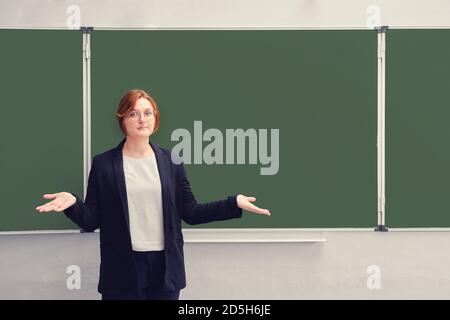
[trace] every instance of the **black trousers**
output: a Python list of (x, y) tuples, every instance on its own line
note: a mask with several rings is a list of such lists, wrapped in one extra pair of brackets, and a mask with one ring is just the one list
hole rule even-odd
[(137, 294), (130, 294), (106, 293), (102, 294), (102, 300), (179, 300), (180, 290), (168, 291), (163, 291), (161, 290), (163, 282), (165, 266), (164, 251), (153, 251), (141, 252), (133, 251), (134, 258), (137, 271), (138, 289)]

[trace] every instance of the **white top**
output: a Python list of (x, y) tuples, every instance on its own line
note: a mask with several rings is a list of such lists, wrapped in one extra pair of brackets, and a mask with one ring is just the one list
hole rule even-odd
[(164, 250), (164, 238), (163, 219), (162, 196), (160, 178), (155, 155), (142, 158), (136, 158), (123, 156), (124, 170), (126, 185), (128, 204), (130, 228), (132, 247), (133, 251), (159, 251)]

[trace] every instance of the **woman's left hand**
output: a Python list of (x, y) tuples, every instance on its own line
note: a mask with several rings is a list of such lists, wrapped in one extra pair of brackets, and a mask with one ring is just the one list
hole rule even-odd
[(258, 214), (266, 215), (270, 216), (270, 211), (267, 209), (262, 209), (258, 207), (251, 203), (252, 202), (256, 201), (256, 197), (249, 197), (239, 194), (237, 197), (237, 204), (239, 208)]

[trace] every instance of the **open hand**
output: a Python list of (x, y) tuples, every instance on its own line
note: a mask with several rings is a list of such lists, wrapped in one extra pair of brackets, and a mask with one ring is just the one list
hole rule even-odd
[(266, 215), (270, 216), (270, 211), (267, 209), (263, 209), (258, 207), (251, 203), (257, 200), (256, 199), (255, 197), (249, 197), (239, 194), (237, 197), (237, 203), (238, 207), (247, 211), (249, 211), (257, 214)]
[(36, 211), (41, 212), (47, 212), (52, 211), (61, 212), (68, 208), (74, 204), (76, 203), (76, 198), (71, 194), (67, 192), (58, 192), (60, 193), (50, 194), (44, 194), (43, 197), (45, 199), (53, 199), (53, 200), (43, 205), (36, 207)]

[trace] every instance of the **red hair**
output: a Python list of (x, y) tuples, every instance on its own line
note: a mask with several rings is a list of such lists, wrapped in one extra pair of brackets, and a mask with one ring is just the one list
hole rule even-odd
[(155, 100), (147, 93), (143, 90), (137, 89), (133, 89), (126, 92), (125, 94), (120, 100), (116, 114), (116, 117), (119, 123), (119, 125), (125, 136), (126, 134), (126, 129), (124, 123), (124, 117), (133, 110), (136, 103), (138, 99), (143, 98), (147, 99), (153, 107), (155, 116), (155, 121), (153, 130), (152, 134), (158, 130), (159, 126), (159, 111)]

